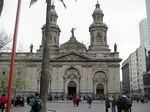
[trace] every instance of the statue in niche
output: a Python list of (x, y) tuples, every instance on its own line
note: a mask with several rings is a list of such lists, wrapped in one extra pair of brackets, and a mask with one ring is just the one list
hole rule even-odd
[(76, 28), (72, 28), (71, 33), (72, 33), (72, 37), (74, 37), (74, 30), (76, 30)]
[(30, 53), (34, 52), (33, 51), (33, 44), (31, 44), (30, 47)]
[(114, 52), (117, 52), (117, 46), (115, 42), (114, 47)]

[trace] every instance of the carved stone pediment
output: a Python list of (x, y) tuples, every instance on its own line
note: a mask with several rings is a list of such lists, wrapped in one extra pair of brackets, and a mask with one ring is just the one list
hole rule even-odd
[(81, 77), (79, 71), (77, 69), (71, 68), (65, 71), (65, 73), (64, 78), (67, 79), (71, 79), (71, 80), (75, 79), (79, 79)]
[(97, 82), (106, 82), (107, 78), (106, 80), (106, 74), (105, 74), (102, 72), (98, 72), (94, 74), (94, 81)]
[(70, 79), (77, 79), (79, 78), (75, 75), (72, 74), (67, 77), (65, 78)]
[(62, 61), (69, 60), (79, 61), (82, 60), (80, 61), (85, 60), (83, 61), (87, 60), (90, 60), (90, 58), (83, 55), (72, 52), (70, 53), (64, 54), (56, 57), (52, 60), (64, 60)]

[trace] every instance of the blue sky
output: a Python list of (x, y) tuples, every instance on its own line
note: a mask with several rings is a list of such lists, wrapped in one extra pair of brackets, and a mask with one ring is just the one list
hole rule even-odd
[[(120, 52), (120, 57), (124, 60), (133, 52), (140, 46), (139, 27), (139, 23), (142, 19), (146, 18), (146, 11), (145, 0), (98, 0), (101, 8), (104, 14), (103, 22), (108, 25), (107, 38), (109, 47), (113, 52), (114, 43), (117, 43), (118, 48), (118, 52)], [(62, 4), (59, 0), (54, 0), (55, 7), (58, 17), (57, 23), (61, 30), (60, 39), (60, 43), (63, 43), (69, 40), (71, 36), (71, 32), (70, 32), (72, 27), (77, 28), (75, 31), (75, 36), (78, 41), (83, 43), (87, 46), (89, 45), (90, 39), (89, 27), (93, 21), (92, 14), (95, 8), (97, 0), (77, 0), (77, 3), (73, 0), (64, 0), (67, 6), (67, 9), (64, 8)], [(46, 8), (45, 0), (40, 0), (30, 8), (29, 7), (30, 0), (22, 0), (19, 27), (17, 46), (17, 50), (24, 51), (28, 51), (29, 53), (29, 49), (31, 42), (34, 47), (33, 49), (35, 53), (41, 44), (41, 40), (42, 36), (41, 27), (45, 24), (45, 20)], [(0, 28), (4, 28), (7, 33), (13, 35), (14, 31), (15, 20), (16, 16), (17, 0), (5, 0), (2, 14), (0, 18)]]

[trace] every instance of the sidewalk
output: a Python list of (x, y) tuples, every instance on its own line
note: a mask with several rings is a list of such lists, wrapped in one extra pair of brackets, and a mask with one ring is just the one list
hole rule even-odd
[[(47, 103), (53, 102), (51, 103), (72, 103), (74, 101), (66, 100), (55, 100), (53, 101), (47, 101)], [(91, 102), (95, 104), (96, 103), (102, 104), (100, 103), (104, 104), (105, 103), (104, 99), (103, 101), (98, 100), (94, 100)], [(86, 99), (85, 101), (81, 101), (80, 103), (87, 103)]]
[[(51, 110), (46, 112), (105, 112), (105, 101), (102, 102), (100, 101), (93, 100), (91, 108), (88, 108), (88, 105), (86, 101), (81, 102), (79, 103), (79, 107), (74, 107), (73, 102), (71, 101), (64, 101), (60, 100), (56, 101), (51, 101), (53, 102), (48, 101), (47, 104), (47, 110)], [(149, 109), (150, 102), (144, 104), (140, 103), (138, 103), (134, 102), (132, 108), (132, 112), (150, 112)], [(29, 112), (31, 108), (29, 105), (25, 105), (25, 107), (19, 107), (11, 108), (11, 112)], [(111, 109), (112, 108), (109, 108), (109, 112)]]

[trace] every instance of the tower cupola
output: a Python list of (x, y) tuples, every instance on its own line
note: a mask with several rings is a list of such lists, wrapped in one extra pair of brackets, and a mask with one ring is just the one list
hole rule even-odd
[(104, 16), (103, 12), (100, 8), (100, 4), (97, 2), (96, 6), (95, 4), (96, 7), (92, 15), (93, 19), (93, 23), (103, 23), (103, 16)]
[[(59, 36), (61, 31), (58, 25), (57, 24), (57, 20), (58, 16), (55, 10), (55, 6), (52, 4), (50, 8), (50, 15), (51, 13), (50, 18), (50, 30), (49, 28), (50, 36), (47, 38), (50, 38), (51, 42), (50, 40), (50, 51), (52, 55), (58, 54), (57, 53), (59, 49)], [(42, 42), (40, 46), (40, 48), (37, 52), (41, 55), (43, 51), (44, 42), (46, 37), (45, 32), (46, 34), (46, 25), (45, 23), (41, 29), (42, 29)]]
[(55, 6), (53, 5), (51, 5), (50, 13), (51, 15), (50, 23), (56, 25), (57, 24), (57, 20), (58, 16), (55, 10)]
[(106, 52), (110, 52), (109, 45), (108, 47), (107, 40), (107, 30), (108, 28), (106, 24), (104, 22), (103, 24), (103, 19), (104, 15), (102, 10), (100, 8), (100, 4), (97, 2), (95, 6), (96, 6), (95, 10), (94, 10), (92, 15), (93, 19), (93, 23), (91, 24), (89, 28), (90, 36), (90, 42), (89, 51), (94, 52), (92, 51)]

